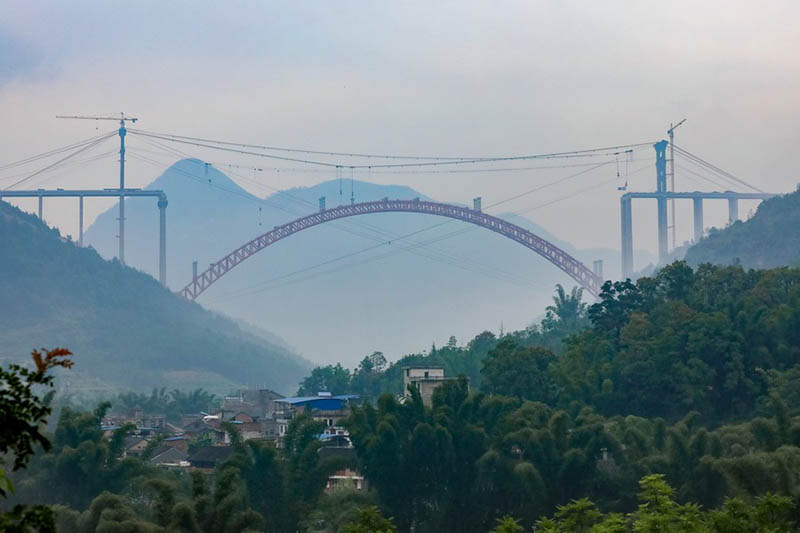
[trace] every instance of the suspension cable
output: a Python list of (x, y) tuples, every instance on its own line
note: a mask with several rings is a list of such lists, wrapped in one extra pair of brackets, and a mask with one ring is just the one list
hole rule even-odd
[(10, 163), (0, 166), (0, 171), (6, 170), (12, 168), (30, 163), (42, 159), (82, 146), (107, 136), (116, 134), (116, 130), (80, 141), (36, 155), (32, 156)]
[[(269, 151), (276, 151), (305, 154), (359, 158), (393, 159), (431, 161), (458, 162), (497, 161), (505, 160), (507, 156), (432, 156), (360, 153), (356, 152), (343, 152), (303, 149), (251, 144), (238, 142), (224, 141), (149, 131), (136, 128), (129, 128), (129, 132), (166, 137), (176, 140), (184, 140), (238, 147), (259, 149)], [(531, 157), (543, 157), (547, 155), (586, 154), (593, 152), (613, 150), (644, 145), (649, 143), (634, 144), (566, 152), (558, 154), (547, 154)], [(346, 167), (351, 165), (340, 165)], [(362, 165), (368, 167), (373, 165)]]
[(57, 166), (67, 160), (79, 154), (96, 146), (116, 134), (116, 132), (112, 132), (107, 134), (75, 151), (53, 163), (41, 169), (26, 177), (19, 180), (4, 189), (8, 190), (20, 184)]
[[(387, 168), (429, 167), (436, 166), (470, 164), (485, 162), (508, 161), (518, 161), (538, 159), (582, 157), (593, 157), (614, 154), (613, 150), (618, 150), (624, 148), (634, 148), (650, 144), (651, 143), (642, 143), (600, 148), (580, 151), (560, 152), (517, 156), (493, 157), (411, 163), (399, 163), (385, 164), (355, 165), (327, 162), (323, 161), (288, 157), (217, 146), (196, 141), (177, 139), (155, 134), (145, 133), (140, 130), (129, 130), (137, 135), (206, 148), (273, 159), (334, 168), (368, 169)], [(604, 154), (599, 152), (609, 152)]]
[(758, 192), (764, 193), (764, 191), (726, 171), (687, 151), (675, 145), (674, 147), (680, 154), (701, 165), (704, 166), (729, 180), (745, 186)]
[[(334, 224), (335, 228), (356, 236), (377, 242), (381, 245), (387, 240), (395, 239), (396, 235), (371, 225), (349, 220), (343, 220), (338, 224)], [(472, 264), (473, 268), (468, 265), (463, 265), (459, 268), (474, 271), (509, 282), (515, 283), (513, 274), (495, 268), (496, 273), (489, 271), (492, 267), (470, 259), (468, 263)], [(409, 249), (411, 253), (437, 261), (452, 265), (456, 262), (463, 259), (442, 251), (430, 250), (426, 253)], [(237, 195), (260, 204), (270, 204), (269, 200), (258, 199), (249, 194), (236, 191), (213, 184), (211, 186), (229, 193)], [(140, 155), (130, 150), (129, 155), (135, 159), (157, 165), (161, 163)], [(363, 228), (376, 233), (382, 237), (367, 234), (343, 227), (343, 225), (350, 225)], [(204, 181), (188, 172), (179, 169), (175, 170), (193, 180), (205, 183)], [(302, 216), (300, 213), (279, 205), (273, 206), (294, 216)], [(288, 196), (293, 200), (310, 206), (312, 203), (290, 195)], [(412, 243), (408, 248), (414, 248), (421, 243)], [(284, 194), (289, 194), (284, 191), (278, 191)], [(522, 282), (517, 284), (522, 286)]]

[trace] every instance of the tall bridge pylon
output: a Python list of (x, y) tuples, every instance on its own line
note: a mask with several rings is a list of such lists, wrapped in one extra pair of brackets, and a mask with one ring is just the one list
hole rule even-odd
[(621, 276), (623, 280), (634, 275), (633, 252), (633, 225), (631, 204), (633, 199), (655, 199), (657, 203), (657, 217), (659, 264), (663, 264), (667, 261), (669, 252), (668, 235), (667, 201), (671, 200), (674, 204), (675, 199), (689, 199), (693, 201), (694, 235), (695, 243), (703, 237), (703, 200), (714, 199), (728, 199), (729, 213), (729, 224), (739, 219), (738, 204), (739, 200), (764, 200), (777, 195), (763, 192), (736, 192), (732, 191), (712, 192), (681, 192), (669, 191), (667, 187), (666, 149), (669, 141), (661, 140), (653, 145), (656, 152), (656, 192), (630, 192), (623, 194), (620, 199), (621, 241)]
[(571, 277), (594, 296), (598, 296), (603, 282), (602, 277), (560, 248), (522, 227), (480, 211), (480, 204), (476, 203), (473, 209), (443, 203), (414, 200), (394, 200), (384, 199), (379, 201), (356, 203), (326, 209), (324, 201), (320, 200), (320, 211), (282, 225), (251, 240), (214, 263), (201, 274), (193, 273), (193, 279), (179, 293), (192, 301), (223, 276), (249, 257), (280, 240), (306, 229), (328, 222), (349, 217), (376, 213), (401, 212), (435, 215), (463, 221), (491, 230), (519, 243), (540, 255)]

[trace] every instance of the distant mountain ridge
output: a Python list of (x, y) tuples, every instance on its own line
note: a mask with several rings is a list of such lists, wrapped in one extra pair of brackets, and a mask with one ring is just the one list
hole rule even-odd
[(693, 266), (701, 263), (730, 264), (737, 262), (746, 268), (756, 268), (760, 269), (784, 266), (800, 266), (800, 186), (797, 191), (766, 200), (759, 205), (755, 214), (746, 221), (738, 221), (723, 229), (712, 229), (708, 235), (687, 250), (686, 259)]
[(147, 388), (158, 386), (183, 389), (201, 386), (221, 394), (241, 385), (264, 385), (285, 393), (292, 393), (311, 365), (285, 347), (243, 330), (232, 320), (186, 300), (167, 290), (149, 275), (101, 258), (93, 249), (79, 247), (33, 217), (4, 202), (0, 202), (0, 242), (4, 243), (0, 270), (0, 361), (26, 361), (32, 348), (62, 346), (74, 351), (75, 368), (62, 375), (76, 389)]
[[(420, 339), (443, 343), (451, 334), (468, 339), (492, 325), (516, 329), (525, 327), (549, 303), (555, 284), (574, 285), (573, 280), (539, 256), (516, 243), (478, 227), (429, 215), (387, 213), (358, 216), (317, 226), (280, 241), (240, 264), (199, 298), (201, 304), (274, 332), (315, 362), (341, 361), (353, 365), (368, 353), (381, 349), (390, 359), (421, 350)], [(310, 187), (295, 187), (261, 199), (243, 189), (215, 167), (191, 158), (173, 164), (148, 187), (164, 189), (168, 196), (167, 230), (168, 284), (176, 291), (190, 281), (192, 260), (196, 260), (201, 271), (243, 243), (276, 226), (317, 211), (319, 198), (325, 195), (328, 208), (350, 202), (351, 186), (357, 202), (382, 199), (428, 198), (407, 186), (331, 179)], [(157, 270), (155, 210), (141, 202), (126, 204), (128, 226), (126, 260), (151, 274)], [(619, 252), (612, 250), (580, 251), (527, 218), (509, 214), (499, 214), (552, 242), (589, 265), (595, 259), (604, 259), (607, 276), (619, 272)], [(116, 254), (116, 206), (99, 216), (84, 236), (105, 258)], [(648, 263), (650, 256), (639, 254), (636, 261)], [(396, 240), (400, 236), (417, 232), (412, 238)], [(468, 198), (435, 199), (450, 202)]]

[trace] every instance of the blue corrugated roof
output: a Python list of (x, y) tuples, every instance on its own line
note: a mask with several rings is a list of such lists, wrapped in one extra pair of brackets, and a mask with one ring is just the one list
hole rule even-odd
[(341, 435), (335, 434), (323, 433), (318, 435), (318, 440), (322, 440), (341, 439), (349, 440), (349, 435)]
[(300, 404), (320, 400), (338, 400), (343, 401), (360, 397), (358, 395), (348, 394), (344, 395), (330, 396), (317, 396), (295, 397), (284, 398), (275, 400), (276, 404), (278, 402), (292, 404)]

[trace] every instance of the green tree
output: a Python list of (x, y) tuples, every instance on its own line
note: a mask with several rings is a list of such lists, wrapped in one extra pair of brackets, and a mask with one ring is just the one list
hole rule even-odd
[[(13, 457), (13, 470), (17, 471), (26, 467), (37, 446), (48, 451), (52, 444), (43, 432), (46, 421), (51, 412), (49, 402), (52, 392), (54, 379), (50, 371), (56, 367), (71, 368), (74, 363), (69, 358), (71, 351), (60, 348), (51, 350), (33, 351), (31, 355), (34, 365), (32, 369), (13, 364), (6, 369), (0, 368), (0, 424), (4, 428), (0, 435), (0, 453)], [(38, 505), (30, 507), (16, 504), (10, 511), (0, 513), (0, 530), (24, 532), (33, 529), (44, 532), (55, 531), (54, 515), (48, 508)], [(4, 469), (0, 469), (0, 496), (4, 499), (15, 492), (14, 486)], [(42, 388), (50, 393), (44, 399), (38, 393)], [(0, 458), (0, 465), (4, 465), (5, 458)]]
[(291, 527), (288, 523), (290, 518), (287, 513), (287, 504), (285, 497), (286, 482), (277, 451), (271, 444), (255, 440), (248, 440), (239, 444), (236, 452), (225, 464), (223, 468), (231, 468), (236, 470), (244, 483), (249, 499), (249, 505), (265, 519), (269, 530), (279, 530)]
[(181, 415), (188, 414), (193, 414), (210, 411), (218, 402), (217, 396), (201, 388), (197, 388), (188, 392), (175, 389), (170, 394), (171, 399), (167, 408), (167, 414), (174, 420), (179, 420)]
[(13, 468), (17, 470), (24, 467), (34, 453), (34, 448), (39, 445), (47, 451), (52, 446), (42, 431), (42, 425), (51, 411), (50, 403), (37, 394), (36, 388), (42, 386), (52, 390), (54, 377), (48, 372), (55, 367), (71, 368), (74, 363), (67, 358), (72, 354), (68, 350), (58, 348), (53, 350), (44, 350), (44, 354), (35, 349), (32, 354), (35, 369), (29, 369), (12, 363), (8, 369), (0, 368), (0, 418), (3, 430), (0, 434), (0, 453), (13, 455)]
[(674, 501), (674, 490), (664, 480), (664, 476), (660, 474), (645, 476), (640, 482), (641, 490), (639, 497), (641, 503), (638, 509), (632, 514), (634, 531), (648, 532), (653, 531), (695, 532), (704, 530), (704, 520), (699, 506), (695, 504), (680, 505)]
[(297, 394), (303, 396), (315, 395), (319, 392), (329, 392), (335, 395), (344, 394), (350, 391), (351, 372), (345, 368), (341, 364), (322, 366), (313, 369), (310, 375), (303, 379)]
[(503, 339), (491, 350), (483, 362), (482, 374), (484, 379), (484, 389), (489, 393), (515, 396), (525, 399), (552, 403), (557, 397), (557, 390), (556, 385), (550, 374), (550, 365), (554, 363), (556, 359), (554, 354), (548, 349), (539, 347), (521, 347), (513, 339)]
[(133, 427), (128, 425), (116, 429), (109, 438), (101, 428), (101, 422), (110, 406), (106, 401), (90, 413), (76, 412), (68, 408), (63, 408), (52, 439), (52, 448), (49, 453), (36, 455), (26, 474), (26, 484), (19, 497), (46, 503), (66, 504), (79, 509), (84, 508), (103, 491), (118, 493), (124, 490), (133, 480), (154, 470), (150, 465), (133, 458), (123, 458), (123, 440)]
[(394, 533), (396, 529), (391, 519), (384, 518), (377, 507), (372, 506), (359, 509), (357, 519), (351, 522), (344, 524), (342, 528), (343, 533)]
[(497, 525), (488, 533), (522, 533), (524, 529), (517, 520), (510, 516), (507, 515), (497, 520)]
[(556, 296), (553, 297), (554, 304), (546, 307), (546, 311), (552, 314), (558, 321), (568, 325), (578, 322), (583, 318), (586, 312), (587, 304), (582, 301), (583, 288), (573, 287), (568, 295), (561, 284), (556, 284)]
[(336, 486), (332, 490), (324, 492), (317, 501), (313, 510), (300, 521), (300, 530), (309, 533), (321, 531), (326, 531), (339, 532), (345, 523), (357, 522), (359, 510), (363, 508), (377, 505), (377, 494), (372, 491), (357, 490), (351, 487), (343, 486)]
[(387, 362), (385, 357), (382, 352), (377, 351), (372, 354), (363, 358), (359, 365), (353, 373), (350, 384), (349, 391), (364, 398), (376, 398), (382, 393), (382, 375), (386, 368)]

